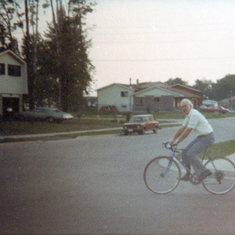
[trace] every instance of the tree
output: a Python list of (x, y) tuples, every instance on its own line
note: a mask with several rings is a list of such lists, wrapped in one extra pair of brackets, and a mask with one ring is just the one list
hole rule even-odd
[[(38, 34), (37, 29), (38, 21), (38, 16), (39, 0), (24, 0), (24, 8), (25, 12), (20, 13), (21, 7), (17, 0), (1, 0), (0, 5), (0, 37), (2, 46), (6, 49), (10, 49), (14, 52), (19, 55), (21, 54), (26, 61), (27, 65), (28, 73), (28, 85), (29, 90), (28, 101), (31, 110), (34, 106), (34, 82), (35, 78), (36, 58), (36, 46)], [(21, 28), (23, 35), (23, 53), (20, 53), (18, 46), (18, 41), (13, 35), (13, 34), (17, 28)], [(34, 27), (33, 28), (31, 35), (30, 33), (30, 26)], [(30, 48), (33, 43), (33, 50)], [(25, 14), (25, 19), (22, 18)], [(36, 30), (34, 30), (35, 26)]]
[(50, 51), (51, 57), (56, 63), (54, 68), (49, 72), (55, 79), (59, 80), (59, 105), (63, 111), (67, 111), (69, 107), (76, 107), (83, 99), (83, 93), (86, 92), (92, 80), (91, 74), (94, 69), (94, 67), (88, 57), (87, 49), (89, 48), (91, 44), (87, 37), (86, 31), (83, 30), (85, 15), (93, 11), (92, 7), (94, 3), (87, 4), (86, 0), (73, 0), (68, 1), (67, 13), (60, 0), (56, 0), (56, 12), (54, 9), (53, 2), (51, 1), (52, 14), (54, 23), (49, 25), (49, 30), (45, 35), (47, 42), (47, 47)]
[(23, 15), (18, 12), (18, 10), (20, 7), (18, 3), (16, 1), (12, 0), (1, 0), (0, 3), (0, 40), (1, 46), (5, 48), (6, 49), (10, 49), (14, 52), (18, 54), (19, 54), (19, 51), (17, 39), (13, 36), (13, 32), (17, 29), (17, 26), (22, 27), (21, 23), (18, 21), (16, 21), (14, 17), (17, 12), (18, 17), (22, 16)]
[(234, 95), (235, 95), (235, 75), (232, 75), (228, 74), (223, 78), (219, 80), (218, 79), (216, 84), (214, 84), (213, 89), (215, 96), (215, 100), (219, 101), (224, 99), (229, 98)]
[(211, 80), (207, 80), (205, 79), (201, 80), (197, 79), (194, 84), (193, 87), (194, 88), (201, 91), (203, 93), (204, 97), (204, 99), (214, 99), (214, 93), (212, 88), (213, 86), (213, 84)]
[(169, 80), (164, 83), (166, 83), (171, 86), (178, 84), (179, 84), (183, 85), (188, 86), (188, 82), (186, 81), (184, 81), (180, 78), (176, 78), (174, 79), (170, 78)]

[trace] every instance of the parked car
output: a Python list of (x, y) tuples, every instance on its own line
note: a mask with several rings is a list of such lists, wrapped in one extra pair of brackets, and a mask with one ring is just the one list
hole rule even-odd
[(50, 108), (38, 107), (40, 108), (36, 108), (32, 111), (27, 111), (19, 113), (18, 112), (15, 116), (16, 119), (24, 121), (34, 121), (39, 120), (51, 122), (61, 122), (65, 120), (73, 119), (73, 116), (70, 114), (59, 110), (54, 108)]
[(235, 110), (230, 110), (229, 113), (231, 114), (235, 114)]
[(224, 113), (228, 113), (229, 111), (229, 109), (227, 109), (221, 106), (217, 106), (219, 107), (205, 107), (201, 108), (200, 106), (200, 110), (202, 111), (205, 112), (214, 113), (212, 112)]
[(136, 115), (132, 116), (128, 123), (123, 124), (123, 130), (125, 135), (127, 135), (130, 133), (134, 133), (143, 134), (147, 131), (152, 131), (155, 133), (157, 133), (158, 123), (159, 122), (154, 119), (153, 115), (147, 114), (145, 115)]
[(206, 111), (207, 108), (209, 108), (205, 105), (200, 105), (202, 106), (199, 106), (200, 111)]

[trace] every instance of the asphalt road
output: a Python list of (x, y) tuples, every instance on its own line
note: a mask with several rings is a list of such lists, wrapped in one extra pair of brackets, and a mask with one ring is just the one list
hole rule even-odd
[[(167, 150), (163, 149), (161, 143), (170, 139), (177, 128), (167, 128), (158, 131), (158, 134), (134, 135), (130, 136), (114, 135), (87, 137), (79, 137), (75, 139), (67, 139), (58, 141), (14, 143), (1, 144), (0, 169), (1, 202), (0, 229), (0, 234), (110, 234), (235, 234), (234, 215), (234, 208), (235, 190), (224, 196), (217, 196), (209, 193), (200, 185), (195, 187), (189, 183), (181, 182), (176, 190), (167, 195), (156, 195), (147, 190), (143, 181), (143, 170), (148, 161), (157, 155), (167, 155)], [(234, 119), (210, 120), (214, 129), (217, 142), (235, 139), (235, 130)], [(194, 136), (192, 134), (185, 144)]]

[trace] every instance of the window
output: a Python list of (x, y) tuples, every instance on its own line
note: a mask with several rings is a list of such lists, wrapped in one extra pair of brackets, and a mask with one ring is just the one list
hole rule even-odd
[(13, 76), (17, 76), (17, 77), (21, 76), (21, 67), (16, 65), (8, 65), (8, 75)]
[(121, 97), (128, 97), (128, 91), (121, 91)]
[(0, 75), (5, 75), (5, 64), (0, 63)]

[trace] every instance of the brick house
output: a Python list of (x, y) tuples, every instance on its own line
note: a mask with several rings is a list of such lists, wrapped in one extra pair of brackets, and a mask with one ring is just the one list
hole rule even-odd
[(124, 84), (114, 83), (108, 86), (98, 89), (98, 110), (103, 106), (116, 106), (120, 112), (130, 111), (133, 112), (142, 112), (151, 111), (155, 112), (162, 111), (173, 111), (179, 108), (179, 103), (183, 98), (187, 98), (191, 100), (197, 109), (202, 103), (202, 92), (190, 87), (179, 85), (170, 86), (164, 83), (158, 82), (138, 83), (136, 84)]

